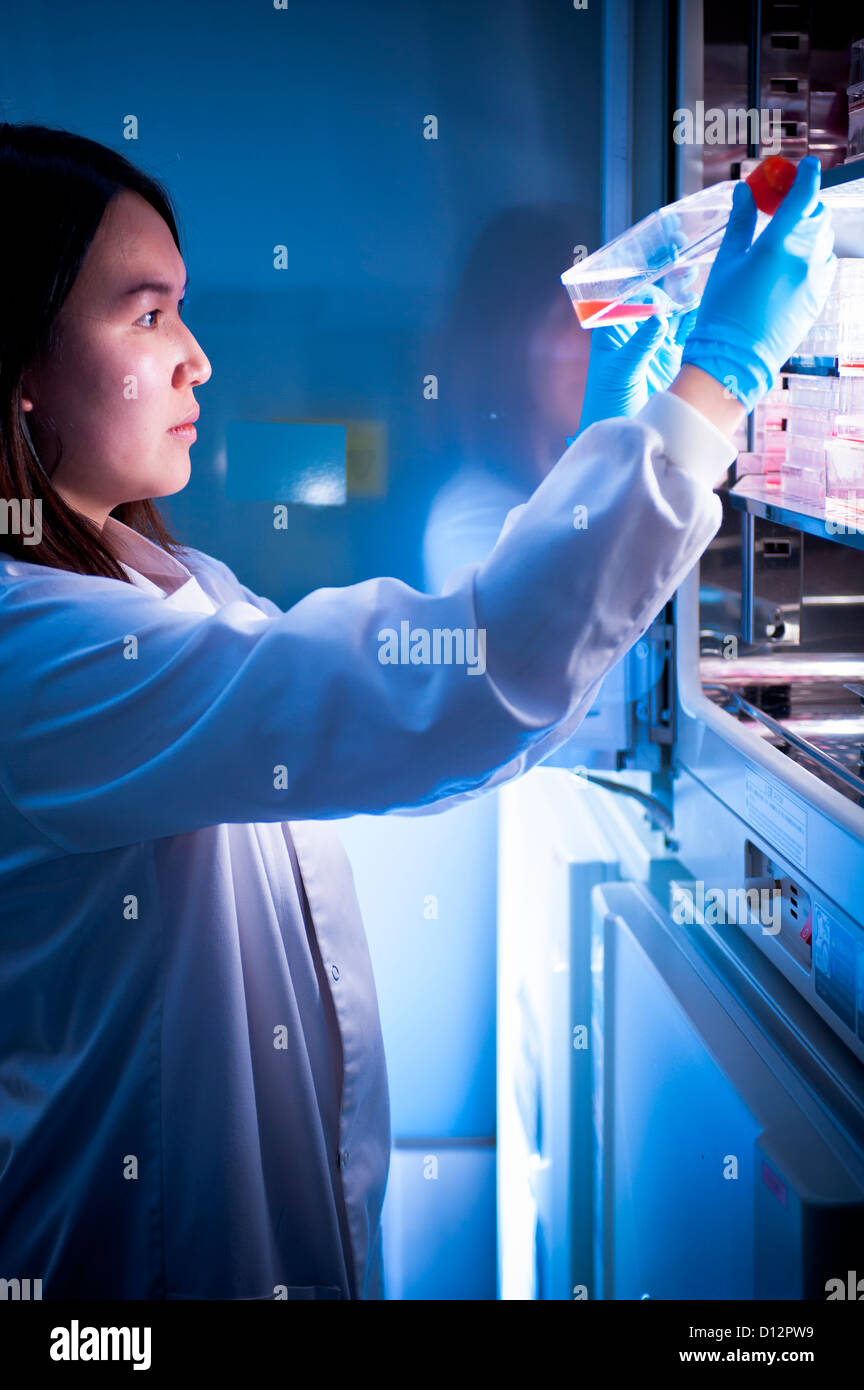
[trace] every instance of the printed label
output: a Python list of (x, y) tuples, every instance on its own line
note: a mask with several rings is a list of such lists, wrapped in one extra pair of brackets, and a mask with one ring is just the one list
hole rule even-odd
[(754, 828), (762, 832), (779, 853), (794, 863), (805, 872), (807, 868), (807, 807), (796, 798), (773, 782), (748, 770), (745, 774), (745, 814)]

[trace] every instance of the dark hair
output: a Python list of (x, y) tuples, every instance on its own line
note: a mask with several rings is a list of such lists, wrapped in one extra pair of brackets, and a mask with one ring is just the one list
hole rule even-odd
[[(56, 457), (48, 463), (40, 460), (22, 423), (22, 380), (26, 372), (47, 359), (58, 343), (57, 317), (74, 284), (109, 202), (125, 188), (140, 194), (163, 217), (180, 251), (178, 230), (169, 194), (161, 185), (111, 148), (71, 132), (39, 125), (0, 123), (0, 188), (3, 210), (0, 220), (0, 498), (23, 505), (41, 499), (41, 543), (24, 545), (22, 536), (3, 536), (3, 550), (15, 557), (50, 567), (130, 581), (92, 521), (66, 503), (51, 483), (51, 475), (62, 457), (62, 444), (55, 420), (40, 410), (39, 419), (57, 442)], [(111, 514), (170, 553), (183, 548), (170, 536), (152, 499), (120, 503)]]

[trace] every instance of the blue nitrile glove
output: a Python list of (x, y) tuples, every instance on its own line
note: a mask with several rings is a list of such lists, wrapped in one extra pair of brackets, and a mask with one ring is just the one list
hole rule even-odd
[(679, 372), (686, 342), (695, 324), (698, 310), (694, 309), (676, 314), (668, 319), (669, 331), (661, 340), (654, 354), (647, 363), (646, 370), (647, 395), (652, 395), (655, 391), (667, 389)]
[(834, 235), (829, 212), (819, 201), (820, 165), (818, 158), (809, 155), (800, 161), (794, 183), (765, 229), (751, 245), (758, 213), (750, 190), (743, 181), (735, 187), (729, 223), (706, 284), (696, 322), (684, 348), (682, 361), (702, 369), (722, 384), (749, 410), (767, 393), (778, 370), (801, 341), (825, 304), (838, 261), (833, 252)]
[(668, 387), (676, 376), (680, 367), (685, 340), (694, 325), (696, 310), (675, 315), (651, 316), (634, 329), (630, 324), (593, 328), (584, 396), (578, 435), (598, 420), (634, 415), (642, 407), (653, 392)]

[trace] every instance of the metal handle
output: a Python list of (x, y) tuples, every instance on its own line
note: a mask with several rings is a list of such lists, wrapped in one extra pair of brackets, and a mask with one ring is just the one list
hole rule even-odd
[(785, 741), (791, 744), (807, 754), (813, 760), (864, 796), (864, 779), (850, 771), (829, 754), (818, 748), (802, 736), (793, 732), (739, 694), (721, 685), (704, 685), (703, 690), (720, 692), (727, 698), (727, 707), (743, 710)]
[(753, 644), (754, 613), (755, 524), (755, 518), (750, 514), (745, 512), (742, 517), (741, 544), (741, 639), (746, 644)]

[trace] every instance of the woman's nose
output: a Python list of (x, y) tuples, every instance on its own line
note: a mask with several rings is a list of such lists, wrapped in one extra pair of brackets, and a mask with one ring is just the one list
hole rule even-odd
[(188, 360), (191, 369), (194, 373), (193, 384), (198, 385), (206, 383), (212, 373), (212, 368), (208, 358), (201, 348), (194, 336), (190, 333), (191, 345)]

